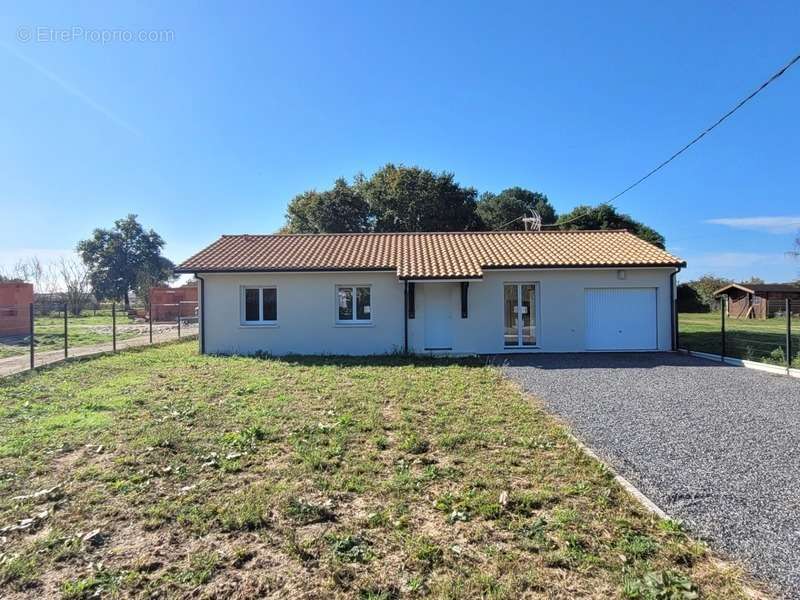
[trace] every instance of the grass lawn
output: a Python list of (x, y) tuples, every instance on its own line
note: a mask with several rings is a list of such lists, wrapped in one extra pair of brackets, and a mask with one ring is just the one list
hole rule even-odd
[[(79, 316), (68, 315), (68, 341), (70, 347), (85, 346), (111, 342), (112, 338), (112, 317), (110, 311), (100, 311), (95, 315), (90, 310)], [(63, 313), (50, 316), (36, 316), (34, 324), (35, 340), (35, 350), (40, 351), (59, 350), (64, 348), (64, 324)], [(29, 336), (11, 338), (0, 338), (0, 359), (27, 353), (29, 349)], [(122, 328), (135, 322), (121, 310), (116, 315), (117, 326)], [(134, 331), (117, 330), (117, 340), (129, 339), (141, 334)]]
[[(734, 357), (780, 364), (785, 364), (784, 352), (786, 337), (786, 317), (768, 319), (726, 319), (726, 355)], [(714, 313), (681, 313), (679, 317), (680, 347), (692, 350), (719, 354), (721, 350), (721, 335), (720, 312)], [(793, 365), (800, 367), (800, 318), (794, 317), (792, 323)]]
[(194, 343), (182, 343), (100, 357), (0, 380), (0, 526), (31, 523), (26, 529), (0, 533), (0, 596), (87, 598), (100, 591), (111, 596), (163, 597), (456, 598), (696, 598), (743, 598), (740, 569), (716, 560), (702, 543), (690, 539), (677, 523), (655, 518), (624, 492), (602, 465), (586, 456), (536, 402), (483, 363), (395, 357), (364, 359), (308, 358), (288, 360), (199, 356)]

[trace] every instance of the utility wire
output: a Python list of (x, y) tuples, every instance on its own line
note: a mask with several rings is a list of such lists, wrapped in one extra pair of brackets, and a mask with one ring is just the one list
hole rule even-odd
[(800, 54), (798, 54), (754, 91), (726, 113), (712, 125), (703, 131), (687, 144), (645, 175), (611, 198), (608, 202), (612, 202), (641, 183), (660, 170), (691, 147), (738, 110), (774, 81), (780, 77), (791, 67), (800, 60)]
[[(642, 177), (605, 202), (610, 203), (640, 184), (660, 170), (698, 142), (757, 95), (769, 85), (780, 77), (790, 68), (800, 60), (800, 54), (798, 54), (756, 89), (720, 118), (713, 124), (705, 129), (687, 144)], [(572, 222), (590, 214), (590, 210), (575, 216), (568, 220), (552, 224), (543, 224), (542, 227), (557, 227)], [(520, 216), (496, 228), (496, 230), (501, 230), (524, 217)]]

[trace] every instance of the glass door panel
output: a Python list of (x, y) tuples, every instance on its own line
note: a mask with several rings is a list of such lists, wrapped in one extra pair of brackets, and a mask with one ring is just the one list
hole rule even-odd
[(535, 329), (536, 325), (535, 286), (532, 284), (520, 284), (520, 303), (522, 316), (521, 331), (521, 344), (529, 346), (535, 345), (536, 341)]
[(516, 284), (506, 284), (504, 287), (504, 344), (507, 346), (515, 346), (519, 345), (517, 309), (518, 309), (518, 292)]

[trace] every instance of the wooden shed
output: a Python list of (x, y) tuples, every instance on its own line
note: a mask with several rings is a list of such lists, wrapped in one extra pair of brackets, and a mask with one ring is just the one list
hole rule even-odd
[(738, 284), (734, 283), (726, 286), (714, 292), (714, 297), (727, 296), (727, 316), (739, 319), (751, 318), (764, 319), (772, 317), (785, 312), (786, 299), (791, 300), (791, 312), (796, 315), (800, 314), (800, 286), (793, 284)]

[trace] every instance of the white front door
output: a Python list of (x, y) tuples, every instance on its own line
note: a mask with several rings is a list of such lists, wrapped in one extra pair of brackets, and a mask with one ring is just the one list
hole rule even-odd
[(424, 297), (424, 318), (425, 350), (452, 350), (452, 300), (453, 284), (447, 283), (431, 283), (424, 285), (423, 293)]
[(586, 312), (586, 350), (657, 350), (657, 305), (656, 288), (597, 288), (585, 290)]

